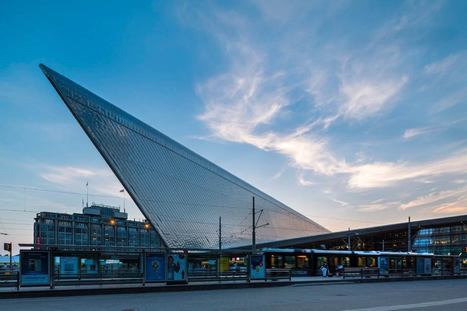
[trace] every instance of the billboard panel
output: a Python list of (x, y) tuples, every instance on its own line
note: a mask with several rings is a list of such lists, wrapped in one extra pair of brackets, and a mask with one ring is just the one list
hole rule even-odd
[(50, 269), (49, 252), (45, 251), (20, 251), (20, 280), (21, 286), (30, 286), (49, 285), (50, 279)]
[(165, 279), (166, 261), (165, 254), (148, 254), (147, 256), (146, 254), (145, 265), (145, 280), (149, 282), (154, 281), (164, 281)]
[(254, 280), (255, 279), (265, 279), (266, 277), (265, 260), (264, 255), (251, 255), (250, 260), (250, 279)]
[(78, 261), (78, 257), (60, 257), (60, 274), (65, 274), (63, 275), (72, 274), (78, 274), (79, 270), (77, 269), (79, 268)]
[(387, 276), (389, 273), (389, 262), (388, 257), (384, 256), (380, 256), (382, 257), (378, 257), (378, 266), (380, 275), (385, 276)]
[(432, 259), (430, 258), (417, 258), (417, 264), (416, 271), (417, 269), (417, 274), (431, 275), (432, 273)]
[(167, 258), (167, 280), (170, 281), (186, 281), (187, 279), (187, 255), (185, 254), (169, 254)]

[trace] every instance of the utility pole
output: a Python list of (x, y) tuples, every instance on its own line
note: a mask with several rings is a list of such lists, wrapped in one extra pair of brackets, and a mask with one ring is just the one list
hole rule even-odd
[(350, 230), (350, 226), (348, 229), (348, 240), (347, 242), (348, 246), (348, 250), (351, 251), (351, 243)]
[(9, 259), (9, 263), (10, 271), (13, 269), (12, 262), (12, 242), (10, 242), (9, 245), (9, 255), (10, 255)]
[(406, 251), (410, 252), (412, 251), (411, 240), (411, 219), (409, 215), (408, 220), (408, 250)]
[(256, 221), (255, 202), (255, 198), (253, 195), (252, 202), (252, 254), (255, 254), (256, 252)]
[(385, 251), (385, 241), (383, 238), (382, 243), (382, 251)]
[(219, 235), (218, 233), (219, 239), (218, 245), (219, 249), (219, 254), (221, 254), (222, 248), (222, 220), (220, 215), (219, 218)]
[(255, 198), (253, 195), (252, 202), (252, 254), (255, 254), (256, 252), (256, 229), (264, 227), (269, 225), (269, 223), (266, 223), (258, 226), (259, 221), (261, 218), (263, 212), (263, 208), (259, 211), (259, 215), (257, 219), (256, 218), (255, 202)]
[(219, 282), (220, 280), (221, 275), (221, 271), (222, 249), (222, 220), (220, 215), (219, 217), (219, 227), (218, 232), (219, 240), (218, 244), (219, 242), (218, 248), (219, 246), (219, 255), (218, 264), (218, 268)]

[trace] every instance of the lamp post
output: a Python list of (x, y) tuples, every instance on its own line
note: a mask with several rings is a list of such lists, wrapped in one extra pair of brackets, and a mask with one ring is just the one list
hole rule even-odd
[(116, 251), (117, 248), (117, 235), (116, 220), (113, 218), (111, 218), (109, 222), (112, 227), (113, 227), (114, 239), (114, 245)]

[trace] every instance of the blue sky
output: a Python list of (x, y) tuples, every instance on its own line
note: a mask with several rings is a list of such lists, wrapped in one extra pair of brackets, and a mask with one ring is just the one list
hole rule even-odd
[[(0, 236), (2, 241), (31, 242), (33, 214), (39, 211), (79, 212), (89, 183), (90, 201), (123, 206), (121, 186), (38, 69), (38, 63), (44, 63), (328, 228), (338, 230), (404, 221), (411, 215), (414, 220), (467, 213), (467, 199), (467, 3), (463, 1), (239, 1), (232, 2), (92, 1), (32, 1), (28, 3), (0, 1), (0, 210), (0, 232), (8, 232), (12, 237)], [(125, 204), (132, 219), (142, 217), (132, 202), (126, 197)]]

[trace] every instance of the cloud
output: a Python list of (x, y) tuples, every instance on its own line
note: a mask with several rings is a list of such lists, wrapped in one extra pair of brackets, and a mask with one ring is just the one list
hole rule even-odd
[(433, 132), (437, 130), (437, 128), (433, 127), (421, 127), (419, 128), (410, 128), (405, 130), (403, 134), (403, 138), (406, 140), (408, 140), (421, 135), (427, 134)]
[(88, 168), (73, 166), (46, 166), (42, 168), (43, 172), (39, 173), (40, 177), (49, 182), (63, 188), (76, 190), (77, 189), (83, 189), (87, 183), (89, 183), (89, 187), (93, 192), (107, 195), (116, 196), (123, 187), (112, 172), (108, 169), (94, 168)]
[(300, 174), (298, 177), (298, 183), (303, 186), (311, 186), (315, 184), (315, 182), (308, 180), (302, 175), (304, 174)]
[(453, 72), (453, 71), (457, 71), (460, 66), (464, 66), (467, 62), (467, 51), (457, 52), (458, 53), (451, 54), (444, 58), (440, 60), (427, 65), (423, 68), (426, 74), (435, 75), (442, 75)]
[(375, 188), (391, 186), (403, 181), (412, 180), (422, 177), (433, 177), (448, 174), (464, 174), (467, 170), (467, 149), (445, 158), (434, 161), (427, 162), (423, 164), (410, 164), (386, 162), (387, 163), (373, 163), (355, 166), (350, 169), (351, 175), (348, 183), (351, 188)]
[(464, 102), (467, 100), (467, 88), (463, 88), (459, 89), (452, 93), (444, 97), (435, 104), (432, 110), (434, 113), (438, 113), (448, 109), (459, 104), (459, 103)]
[(456, 198), (457, 200), (461, 199), (467, 195), (467, 187), (465, 187), (458, 189), (441, 191), (437, 192), (433, 192), (426, 195), (420, 196), (404, 204), (400, 205), (400, 208), (404, 210), (406, 209), (423, 206), (430, 205), (444, 200)]
[(394, 206), (394, 204), (380, 203), (372, 203), (368, 204), (364, 204), (360, 205), (357, 207), (357, 211), (362, 212), (375, 212), (385, 210), (390, 208)]
[(463, 203), (463, 205), (458, 205), (460, 204), (456, 202), (452, 202), (454, 203), (445, 204), (433, 209), (433, 212), (439, 214), (452, 214), (463, 213), (467, 212), (467, 204)]
[(344, 80), (340, 91), (343, 95), (345, 99), (344, 103), (341, 108), (341, 112), (345, 117), (355, 119), (362, 119), (372, 115), (382, 110), (400, 91), (403, 86), (409, 79), (405, 76), (404, 76), (397, 80), (387, 81), (364, 81), (362, 80), (349, 82)]
[(82, 168), (67, 166), (59, 167), (61, 166), (52, 166), (47, 168), (47, 172), (40, 174), (41, 177), (49, 182), (61, 185), (67, 185), (73, 182), (78, 178), (88, 178), (97, 174), (90, 170)]

